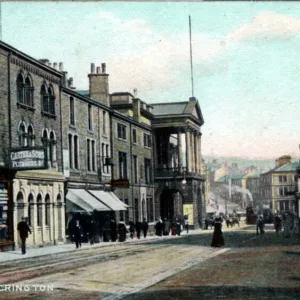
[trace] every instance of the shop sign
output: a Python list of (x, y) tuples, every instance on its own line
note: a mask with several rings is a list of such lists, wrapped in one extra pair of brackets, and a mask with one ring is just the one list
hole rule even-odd
[(184, 204), (183, 207), (183, 214), (188, 217), (187, 218), (189, 225), (194, 225), (193, 222), (193, 204)]
[(129, 180), (123, 179), (119, 179), (115, 180), (111, 180), (111, 188), (129, 188)]
[(43, 169), (47, 169), (47, 153), (45, 148), (39, 147), (31, 147), (29, 148), (13, 148), (9, 150), (9, 168), (13, 170), (22, 170)]

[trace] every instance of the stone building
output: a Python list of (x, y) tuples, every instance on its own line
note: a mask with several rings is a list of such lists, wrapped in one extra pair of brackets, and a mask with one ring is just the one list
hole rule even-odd
[(111, 119), (111, 132), (113, 144), (112, 155), (115, 164), (113, 178), (116, 179), (129, 179), (129, 188), (116, 188), (114, 193), (124, 202), (129, 205), (128, 211), (125, 216), (125, 222), (131, 219), (135, 221), (141, 221), (145, 218), (149, 222), (153, 222), (155, 218), (154, 188), (153, 171), (153, 135), (151, 126), (151, 122), (153, 117), (152, 110), (152, 106), (147, 104), (135, 96), (129, 93), (113, 93), (111, 96), (111, 106), (112, 110)]
[(32, 233), (28, 239), (28, 245), (53, 244), (59, 241), (63, 241), (65, 236), (64, 222), (64, 181), (62, 161), (61, 113), (60, 98), (60, 86), (63, 73), (51, 67), (47, 61), (39, 61), (0, 41), (0, 101), (1, 105), (0, 130), (1, 143), (0, 164), (0, 246), (1, 250), (11, 249), (19, 244), (17, 224), (24, 215), (32, 229)]
[(184, 215), (188, 216), (191, 227), (197, 228), (202, 225), (205, 217), (204, 183), (205, 179), (205, 175), (201, 173), (201, 165), (202, 161), (201, 150), (201, 127), (204, 121), (200, 107), (196, 98), (192, 97), (188, 101), (168, 103), (158, 103), (152, 104), (154, 117), (152, 123), (154, 138), (154, 163), (155, 167), (154, 171), (155, 189), (156, 215), (162, 218), (172, 219), (176, 217), (180, 218)]
[(63, 147), (66, 182), (65, 190), (67, 207), (66, 211), (68, 218), (66, 221), (67, 233), (71, 234), (72, 228), (76, 219), (80, 220), (84, 233), (88, 232), (89, 221), (94, 221), (97, 225), (99, 235), (107, 222), (116, 217), (119, 218), (119, 211), (127, 211), (127, 206), (122, 203), (111, 190), (111, 179), (114, 179), (113, 173), (116, 162), (113, 162), (112, 138), (114, 135), (111, 129), (112, 124), (108, 78), (105, 64), (95, 69), (95, 64), (91, 64), (91, 71), (88, 76), (89, 78), (89, 91), (77, 91), (73, 85), (73, 81), (67, 78), (66, 72), (61, 94), (63, 123), (63, 135), (65, 143)]

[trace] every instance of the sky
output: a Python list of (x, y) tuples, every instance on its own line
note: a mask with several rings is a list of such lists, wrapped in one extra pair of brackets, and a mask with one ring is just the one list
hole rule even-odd
[(136, 88), (140, 99), (148, 103), (186, 101), (192, 96), (189, 39), (189, 14), (192, 22), (192, 42), (194, 85), (194, 96), (198, 99), (205, 122), (201, 129), (202, 133), (202, 155), (208, 155), (274, 159), (282, 155), (290, 155), (298, 160), (300, 152), (300, 2), (196, 2), (84, 2), (2, 2), (2, 40), (36, 59), (46, 58), (53, 62), (63, 62), (69, 77), (73, 77), (77, 89), (88, 89), (88, 76), (91, 62), (99, 66), (104, 62), (109, 76), (109, 92), (132, 92)]

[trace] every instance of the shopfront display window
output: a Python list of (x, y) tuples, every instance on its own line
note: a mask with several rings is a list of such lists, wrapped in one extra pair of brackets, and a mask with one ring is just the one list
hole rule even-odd
[(3, 242), (8, 240), (9, 239), (8, 222), (8, 202), (9, 198), (8, 193), (8, 183), (6, 182), (0, 182), (0, 242)]

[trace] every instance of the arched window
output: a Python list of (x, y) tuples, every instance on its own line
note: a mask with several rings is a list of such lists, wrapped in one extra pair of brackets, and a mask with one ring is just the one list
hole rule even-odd
[(19, 144), (21, 147), (25, 147), (26, 145), (26, 129), (24, 123), (21, 123), (19, 126), (19, 132), (18, 130), (19, 138)]
[(41, 138), (43, 146), (46, 150), (47, 156), (47, 160), (49, 163), (49, 155), (50, 157), (49, 148), (49, 144), (50, 144), (49, 142), (47, 130), (44, 129), (42, 139)]
[(49, 99), (46, 88), (45, 84), (43, 84), (41, 88), (41, 100), (42, 108), (42, 112), (46, 113), (49, 112)]
[(48, 112), (52, 115), (55, 115), (55, 97), (54, 93), (53, 88), (51, 85), (48, 89), (49, 101), (49, 108)]
[(37, 198), (37, 224), (38, 226), (42, 226), (42, 197), (40, 193)]
[(23, 205), (24, 201), (23, 194), (22, 192), (18, 192), (16, 200), (17, 202), (17, 222), (21, 221), (21, 220), (24, 215), (24, 209)]
[(33, 226), (33, 213), (32, 211), (34, 206), (33, 203), (34, 199), (32, 194), (30, 194), (28, 198), (28, 222), (29, 226)]
[(24, 79), (22, 74), (20, 73), (17, 78), (17, 102), (23, 104), (24, 104)]
[(50, 197), (48, 193), (45, 198), (45, 225), (48, 226), (50, 225)]
[(50, 134), (49, 149), (49, 160), (51, 167), (55, 167), (56, 157), (56, 143), (55, 136), (53, 131), (52, 130)]
[(27, 75), (25, 82), (25, 92), (24, 103), (29, 106), (32, 107), (33, 107), (33, 87), (30, 79)]
[(27, 135), (28, 139), (27, 143), (28, 141), (28, 146), (31, 147), (35, 146), (34, 145), (34, 141), (35, 137), (33, 130), (33, 126), (31, 125), (28, 126)]

